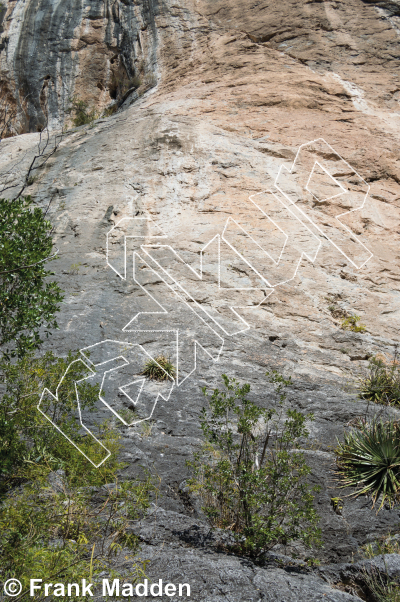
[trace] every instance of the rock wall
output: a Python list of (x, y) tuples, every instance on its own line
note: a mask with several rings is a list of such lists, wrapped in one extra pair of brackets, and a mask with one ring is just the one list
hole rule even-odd
[[(310, 426), (312, 446), (306, 451), (314, 482), (323, 486), (316, 503), (323, 522), (324, 548), (316, 553), (322, 562), (347, 562), (358, 555), (362, 545), (398, 528), (399, 510), (375, 512), (366, 498), (345, 498), (334, 479), (334, 445), (356, 418), (380, 413), (399, 417), (399, 410), (368, 405), (356, 397), (356, 379), (365, 372), (371, 354), (391, 358), (400, 338), (399, 294), (400, 156), (399, 4), (393, 1), (275, 2), (268, 0), (184, 0), (62, 3), (8, 2), (1, 53), (1, 80), (9, 98), (25, 108), (18, 127), (27, 134), (1, 141), (0, 165), (3, 178), (17, 183), (36, 150), (39, 135), (33, 132), (45, 121), (46, 99), (51, 123), (62, 125), (68, 97), (75, 94), (102, 109), (112, 98), (113, 73), (157, 73), (158, 85), (141, 95), (116, 93), (122, 104), (116, 114), (66, 133), (61, 146), (27, 189), (37, 203), (49, 210), (59, 254), (52, 266), (66, 294), (60, 315), (60, 329), (46, 343), (60, 354), (92, 346), (94, 364), (123, 352), (108, 341), (118, 341), (125, 348), (136, 344), (152, 357), (161, 351), (181, 360), (182, 382), (157, 400), (150, 431), (114, 419), (123, 436), (127, 475), (136, 475), (142, 465), (155, 470), (162, 480), (161, 521), (143, 525), (142, 539), (156, 578), (182, 570), (192, 574), (198, 600), (267, 600), (281, 602), (279, 582), (289, 589), (286, 599), (319, 600), (328, 591), (322, 582), (276, 569), (272, 572), (215, 551), (208, 539), (194, 536), (208, 530), (185, 487), (186, 461), (200, 443), (199, 414), (204, 402), (199, 388), (219, 386), (222, 372), (251, 384), (253, 399), (267, 408), (277, 402), (264, 374), (273, 367), (293, 378), (288, 404), (316, 415)], [(367, 330), (358, 333), (341, 329), (341, 315), (358, 314)], [(344, 497), (343, 511), (336, 513), (330, 498)], [(359, 599), (336, 590), (330, 600)], [(120, 397), (113, 400), (117, 414), (125, 403)], [(307, 552), (295, 546), (287, 551), (305, 557)], [(149, 389), (145, 410), (151, 407), (154, 391)], [(97, 418), (110, 415), (100, 403)], [(175, 348), (175, 332), (180, 332), (181, 347)], [(234, 316), (230, 307), (247, 305)], [(210, 576), (205, 587), (202, 572)]]
[(155, 15), (157, 11), (157, 0), (144, 0), (138, 3), (107, 0), (70, 0), (66, 1), (44, 0), (18, 0), (9, 2), (3, 20), (0, 61), (0, 84), (3, 96), (19, 109), (15, 126), (19, 133), (40, 131), (47, 122), (52, 129), (61, 128), (67, 117), (71, 97), (78, 97), (100, 112), (129, 90), (132, 79), (150, 73), (156, 76), (157, 66), (157, 32), (155, 24)]
[[(76, 96), (100, 112), (127, 93), (135, 76), (155, 82), (161, 76), (167, 88), (174, 88), (182, 78), (191, 76), (200, 62), (200, 72), (205, 72), (208, 44), (212, 39), (230, 31), (239, 32), (256, 44), (276, 50), (319, 73), (332, 72), (344, 88), (343, 94), (361, 104), (365, 95), (388, 107), (397, 102), (398, 36), (400, 19), (398, 4), (394, 2), (365, 2), (358, 0), (347, 2), (310, 2), (306, 4), (288, 0), (278, 6), (270, 2), (202, 1), (186, 0), (177, 4), (168, 0), (96, 0), (59, 2), (55, 0), (10, 0), (0, 14), (2, 29), (0, 44), (0, 81), (2, 97), (19, 109), (15, 127), (19, 133), (37, 131), (48, 121), (52, 128), (61, 127), (66, 120), (70, 97)], [(231, 66), (240, 74), (242, 67), (235, 60)], [(303, 105), (307, 104), (308, 92), (303, 89)], [(308, 104), (317, 102), (314, 97)]]

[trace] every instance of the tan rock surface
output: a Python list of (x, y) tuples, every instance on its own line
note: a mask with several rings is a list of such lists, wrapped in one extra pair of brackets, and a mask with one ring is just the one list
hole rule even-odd
[[(129, 96), (117, 114), (66, 134), (62, 145), (30, 189), (37, 202), (47, 206), (55, 227), (59, 256), (53, 266), (67, 293), (60, 317), (60, 330), (50, 342), (59, 352), (86, 347), (108, 339), (142, 343), (151, 355), (164, 348), (175, 353), (166, 337), (122, 331), (139, 311), (154, 310), (154, 300), (168, 308), (168, 315), (140, 317), (144, 330), (182, 330), (182, 377), (188, 376), (194, 367), (193, 337), (216, 357), (221, 337), (224, 345), (219, 364), (200, 354), (196, 371), (177, 394), (178, 407), (160, 404), (154, 417), (160, 429), (172, 420), (175, 437), (186, 437), (197, 415), (192, 408), (201, 384), (217, 384), (221, 370), (251, 382), (257, 395), (265, 396), (265, 369), (275, 367), (309, 387), (293, 402), (318, 414), (313, 433), (319, 446), (329, 452), (348, 421), (366, 411), (363, 402), (346, 403), (346, 383), (365, 369), (368, 357), (378, 352), (389, 358), (400, 338), (400, 271), (399, 267), (400, 199), (399, 37), (397, 3), (333, 2), (256, 2), (248, 0), (171, 0), (153, 4), (158, 84), (138, 98)], [(110, 57), (102, 44), (107, 18), (103, 15), (84, 32), (83, 24), (71, 43), (78, 56), (80, 75), (75, 78), (76, 91), (89, 87), (97, 107), (103, 107), (110, 87), (96, 93), (94, 82)], [(144, 218), (142, 238), (128, 242), (127, 280), (122, 280), (106, 263), (106, 232), (125, 218)], [(3, 170), (10, 169), (26, 150), (26, 162), (38, 139), (35, 133), (1, 141)], [(300, 145), (323, 138), (334, 151), (319, 142), (295, 173), (279, 180), (286, 197), (273, 186), (283, 164), (290, 170)], [(171, 246), (193, 269), (199, 269), (202, 248), (205, 274), (202, 281), (168, 249), (146, 249), (156, 265), (139, 245), (155, 243), (150, 226), (165, 233), (162, 244)], [(365, 334), (341, 330), (340, 311), (360, 315)], [(121, 270), (123, 234), (129, 235), (129, 221), (117, 232), (112, 251)], [(257, 305), (239, 312), (251, 326), (245, 333), (232, 334), (244, 324), (230, 310), (231, 305)], [(174, 289), (184, 288), (188, 305), (175, 297), (164, 269), (175, 277)], [(352, 197), (336, 197), (338, 184), (352, 186)], [(139, 251), (136, 282), (132, 281), (132, 250)], [(341, 552), (328, 552), (349, 558), (355, 543), (346, 541)], [(342, 220), (354, 234), (344, 230), (335, 216), (362, 207)], [(308, 189), (304, 190), (316, 159), (320, 164)], [(215, 237), (224, 235), (219, 265)], [(176, 464), (164, 469), (172, 480)], [(248, 197), (256, 194), (261, 212)], [(142, 11), (144, 1), (128, 5)], [(371, 533), (388, 526), (374, 523)], [(233, 287), (257, 289), (239, 293)], [(348, 163), (347, 170), (335, 152)], [(218, 287), (218, 267), (223, 289)]]
[[(61, 154), (69, 159), (56, 161), (37, 185), (43, 196), (46, 186), (68, 190), (63, 217), (55, 217), (64, 225), (67, 214), (82, 225), (93, 227), (111, 204), (119, 210), (116, 221), (134, 209), (154, 216), (160, 225), (168, 224), (168, 234), (175, 248), (196, 252), (221, 229), (229, 216), (248, 215), (250, 195), (269, 189), (282, 163), (289, 167), (300, 145), (322, 136), (372, 186), (364, 207), (349, 225), (375, 256), (358, 271), (324, 239), (314, 265), (304, 260), (295, 280), (279, 288), (257, 312), (256, 327), (265, 330), (265, 323), (273, 324), (273, 329), (309, 339), (311, 358), (307, 352), (298, 361), (313, 364), (312, 345), (325, 345), (326, 332), (338, 329), (327, 308), (329, 294), (340, 294), (343, 308), (361, 315), (370, 335), (394, 340), (398, 335), (398, 236), (399, 222), (397, 81), (398, 49), (397, 16), (386, 15), (390, 9), (356, 1), (349, 3), (284, 3), (279, 9), (270, 3), (230, 2), (165, 4), (154, 13), (157, 27), (160, 85), (119, 115), (83, 132), (67, 135)], [(76, 40), (86, 35), (85, 48), (100, 44), (96, 51), (105, 65), (108, 59), (100, 47), (106, 21), (104, 16), (82, 26)], [(82, 50), (80, 57), (80, 76), (91, 85), (84, 73), (94, 75), (97, 68), (93, 56)], [(93, 250), (76, 247), (71, 252), (71, 263)], [(8, 27), (17, 27), (12, 17), (18, 7), (10, 2)], [(3, 141), (3, 160), (17, 143)], [(336, 361), (345, 365), (347, 356), (339, 353)], [(372, 339), (365, 354), (373, 349)]]

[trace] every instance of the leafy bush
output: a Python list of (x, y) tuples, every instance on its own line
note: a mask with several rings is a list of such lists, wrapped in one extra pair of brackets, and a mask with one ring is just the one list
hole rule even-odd
[(376, 403), (381, 403), (389, 405), (396, 405), (400, 404), (400, 365), (398, 359), (397, 349), (390, 365), (384, 363), (384, 361), (378, 358), (371, 358), (368, 369), (368, 375), (364, 378), (360, 380), (360, 397), (364, 399), (370, 400)]
[[(69, 353), (65, 359), (56, 357), (52, 352), (48, 352), (41, 358), (35, 358), (31, 355), (27, 355), (14, 364), (5, 362), (0, 364), (0, 384), (4, 392), (0, 408), (0, 491), (21, 480), (35, 478), (36, 473), (41, 474), (63, 468), (73, 484), (85, 484), (89, 480), (93, 485), (111, 481), (116, 469), (120, 466), (115, 458), (118, 450), (118, 434), (105, 424), (101, 427), (104, 445), (114, 453), (99, 469), (95, 469), (47, 419), (37, 410), (40, 394), (44, 388), (55, 391), (68, 366), (80, 355)], [(65, 386), (59, 400), (52, 402), (52, 419), (69, 438), (79, 443), (80, 448), (91, 458), (94, 454), (92, 448), (96, 449), (93, 439), (80, 434), (76, 413), (76, 397), (74, 381), (84, 378), (87, 374), (83, 362), (73, 364), (64, 379)], [(78, 384), (81, 408), (91, 411), (99, 395), (99, 387), (88, 382)]]
[(77, 127), (91, 123), (98, 118), (97, 112), (93, 109), (89, 110), (89, 104), (85, 101), (81, 100), (76, 97), (70, 98), (70, 106), (66, 112), (73, 114), (73, 125)]
[(342, 319), (341, 327), (345, 330), (350, 330), (354, 332), (364, 332), (366, 328), (364, 324), (360, 323), (361, 318), (357, 315), (351, 315), (353, 316), (349, 316)]
[[(23, 590), (29, 589), (29, 581), (33, 576), (47, 582), (58, 576), (64, 582), (78, 582), (82, 576), (89, 577), (89, 581), (96, 581), (96, 577), (105, 570), (114, 572), (115, 558), (123, 554), (123, 561), (130, 560), (134, 580), (143, 575), (144, 564), (133, 556), (138, 551), (139, 539), (129, 532), (132, 524), (139, 519), (149, 506), (148, 495), (153, 487), (150, 478), (140, 483), (127, 482), (95, 491), (94, 501), (91, 487), (81, 490), (72, 487), (66, 479), (64, 491), (56, 491), (43, 479), (39, 478), (24, 487), (22, 492), (5, 500), (0, 511), (0, 544), (1, 558), (0, 579), (4, 581), (11, 577), (17, 577), (23, 583)], [(34, 599), (44, 599), (39, 593)], [(123, 577), (116, 572), (116, 576)]]
[(24, 353), (38, 348), (42, 341), (40, 330), (44, 328), (47, 337), (51, 328), (57, 328), (57, 323), (54, 317), (63, 298), (61, 290), (56, 283), (47, 280), (53, 273), (45, 269), (45, 261), (52, 253), (53, 243), (51, 237), (52, 225), (45, 218), (40, 208), (33, 207), (30, 197), (11, 201), (7, 199), (0, 199), (0, 347), (6, 357), (22, 357)]
[[(283, 403), (286, 397), (285, 388), (290, 382), (275, 372), (267, 375), (276, 388), (280, 399), (277, 409), (263, 409), (247, 399), (250, 387), (247, 383), (242, 386), (235, 380), (223, 375), (224, 391), (216, 389), (208, 399), (209, 409), (203, 408), (201, 426), (207, 442), (188, 464), (193, 475), (189, 482), (190, 489), (199, 494), (204, 504), (203, 510), (215, 526), (233, 531), (237, 542), (236, 549), (256, 559), (260, 557), (278, 543), (286, 545), (293, 540), (301, 540), (306, 546), (319, 545), (320, 531), (317, 525), (319, 519), (314, 509), (312, 492), (318, 488), (310, 488), (306, 481), (310, 471), (301, 452), (297, 451), (299, 439), (309, 437), (305, 425), (306, 418), (312, 419), (312, 415), (305, 416), (295, 410), (283, 411)], [(206, 387), (202, 391), (207, 398)]]
[(370, 424), (360, 422), (358, 427), (344, 434), (344, 441), (337, 446), (336, 453), (339, 470), (339, 477), (344, 487), (355, 487), (356, 491), (352, 495), (357, 496), (366, 494), (372, 497), (373, 507), (381, 496), (381, 501), (378, 512), (386, 502), (392, 505), (397, 501), (400, 487), (400, 431), (399, 424), (394, 421), (383, 422), (375, 420)]
[[(106, 423), (100, 427), (102, 443), (112, 452), (111, 457), (97, 469), (46, 419), (37, 409), (40, 391), (45, 387), (54, 392), (69, 363), (77, 358), (71, 353), (66, 359), (57, 358), (49, 351), (41, 359), (26, 355), (15, 364), (4, 363), (0, 366), (1, 382), (4, 394), (0, 408), (0, 481), (2, 498), (0, 508), (0, 581), (16, 576), (26, 588), (32, 575), (47, 582), (60, 575), (64, 582), (73, 582), (89, 574), (95, 577), (103, 570), (112, 571), (111, 559), (128, 547), (134, 555), (139, 541), (130, 531), (130, 526), (149, 506), (149, 492), (155, 490), (152, 481), (148, 476), (141, 482), (118, 483), (117, 473), (125, 466), (116, 458), (120, 448), (119, 434)], [(79, 434), (79, 425), (75, 415), (75, 381), (86, 376), (83, 363), (76, 363), (66, 375), (62, 394), (52, 405), (52, 418), (68, 436), (72, 438), (88, 456), (92, 456), (93, 439)], [(83, 382), (78, 385), (81, 408), (92, 409), (99, 394), (99, 386)], [(132, 556), (133, 579), (143, 576), (143, 564)], [(51, 477), (58, 479), (57, 487), (49, 487)], [(100, 499), (93, 501), (93, 494)]]
[(163, 355), (159, 355), (153, 359), (149, 359), (146, 363), (142, 372), (142, 374), (151, 379), (162, 381), (163, 380), (167, 380), (169, 377), (174, 378), (176, 373), (175, 367), (168, 358)]

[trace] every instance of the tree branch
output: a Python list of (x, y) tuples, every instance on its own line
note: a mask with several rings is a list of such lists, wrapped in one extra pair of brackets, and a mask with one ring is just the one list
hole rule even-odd
[(60, 249), (56, 249), (56, 252), (52, 254), (52, 255), (32, 264), (23, 266), (17, 267), (13, 269), (0, 272), (0, 276), (1, 275), (9, 273), (13, 273), (25, 269), (33, 267), (51, 259), (57, 255)]

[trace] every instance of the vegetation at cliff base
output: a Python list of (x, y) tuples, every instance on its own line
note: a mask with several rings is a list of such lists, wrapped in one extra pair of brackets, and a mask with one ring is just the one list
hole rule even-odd
[[(2, 498), (0, 508), (0, 580), (16, 577), (27, 587), (33, 575), (48, 582), (56, 576), (58, 581), (78, 581), (82, 576), (91, 574), (94, 578), (103, 570), (111, 574), (120, 554), (130, 557), (133, 579), (143, 576), (143, 565), (135, 556), (138, 546), (138, 538), (131, 532), (131, 526), (149, 507), (149, 494), (155, 490), (153, 481), (148, 475), (141, 481), (118, 482), (118, 473), (124, 466), (118, 459), (120, 434), (106, 422), (99, 426), (101, 442), (112, 454), (98, 469), (90, 463), (84, 455), (96, 459), (96, 441), (80, 431), (76, 401), (75, 381), (84, 378), (86, 371), (83, 362), (76, 362), (64, 377), (63, 394), (52, 401), (51, 413), (47, 411), (53, 422), (79, 447), (80, 451), (67, 440), (37, 409), (41, 391), (46, 387), (54, 392), (68, 365), (79, 357), (70, 354), (64, 359), (47, 352), (40, 359), (28, 354), (15, 363), (3, 363), (0, 382), (4, 393), (0, 409), (0, 493)], [(99, 386), (84, 382), (79, 384), (79, 394), (82, 410), (93, 410), (99, 395)]]
[(279, 395), (279, 402), (276, 409), (263, 409), (248, 399), (251, 385), (239, 383), (223, 374), (224, 390), (215, 389), (210, 396), (202, 389), (208, 400), (208, 408), (203, 408), (201, 425), (206, 441), (203, 447), (188, 464), (193, 474), (189, 482), (190, 489), (199, 495), (203, 503), (203, 509), (213, 525), (233, 532), (236, 542), (234, 549), (257, 560), (277, 544), (288, 545), (292, 540), (297, 540), (310, 547), (318, 545), (320, 540), (319, 518), (313, 506), (314, 492), (319, 488), (309, 486), (307, 480), (310, 470), (299, 447), (300, 441), (308, 437), (305, 421), (314, 417), (289, 409), (284, 411), (285, 389), (291, 382), (275, 372), (268, 375)]
[[(120, 483), (116, 480), (114, 484), (95, 489), (89, 486), (80, 489), (71, 487), (69, 481), (62, 471), (58, 471), (52, 481), (40, 477), (21, 487), (17, 495), (9, 496), (2, 504), (0, 515), (0, 545), (1, 557), (0, 580), (5, 581), (9, 578), (18, 578), (22, 584), (22, 594), (29, 593), (29, 582), (32, 577), (48, 582), (79, 583), (83, 576), (90, 582), (97, 582), (101, 573), (117, 578), (125, 577), (118, 569), (118, 561), (121, 554), (125, 565), (129, 560), (130, 580), (135, 581), (144, 576), (144, 564), (135, 556), (140, 541), (132, 532), (132, 526), (148, 508), (148, 495), (153, 486), (149, 478), (141, 483), (127, 482)], [(33, 597), (34, 601), (46, 599), (43, 590)]]
[[(108, 422), (90, 427), (96, 431), (97, 440), (81, 427), (79, 411), (92, 412), (99, 397), (99, 385), (83, 380), (89, 371), (78, 354), (69, 353), (62, 359), (49, 351), (44, 354), (39, 350), (45, 336), (49, 336), (57, 324), (55, 317), (63, 297), (58, 284), (49, 278), (53, 275), (45, 266), (53, 254), (52, 227), (41, 210), (32, 203), (30, 198), (12, 200), (0, 199), (0, 544), (0, 581), (15, 578), (21, 581), (23, 590), (18, 599), (29, 594), (29, 580), (34, 577), (44, 581), (77, 582), (84, 576), (94, 581), (104, 569), (111, 576), (121, 577), (117, 569), (119, 555), (130, 562), (130, 579), (134, 581), (142, 577), (144, 565), (137, 557), (138, 539), (132, 532), (132, 525), (148, 509), (150, 493), (156, 488), (148, 474), (140, 481), (119, 482), (118, 474), (124, 466), (118, 459), (120, 434)], [(105, 455), (104, 447), (111, 453), (107, 461), (100, 464)], [(45, 594), (39, 592), (33, 599), (44, 600)], [(41, 398), (45, 387), (51, 393)], [(62, 380), (62, 389), (56, 389)], [(80, 408), (77, 403), (78, 391)]]
[[(83, 362), (75, 362), (81, 355), (69, 353), (65, 358), (59, 358), (50, 351), (37, 358), (29, 353), (17, 362), (1, 362), (0, 385), (3, 393), (0, 408), (0, 492), (11, 487), (22, 480), (34, 478), (37, 466), (39, 472), (63, 469), (76, 485), (88, 478), (93, 485), (96, 480), (100, 483), (112, 480), (116, 465), (115, 455), (99, 469), (95, 469), (54, 426), (37, 408), (42, 392), (45, 388), (54, 393), (63, 376), (63, 393), (49, 402), (42, 402), (42, 408), (55, 424), (90, 457), (96, 458), (95, 441), (82, 432), (80, 424), (76, 398), (75, 383), (90, 374)], [(84, 381), (78, 385), (81, 412), (93, 410), (99, 395), (99, 386)], [(106, 447), (114, 448), (116, 444), (114, 430), (103, 428)], [(75, 361), (66, 375), (67, 368)]]

